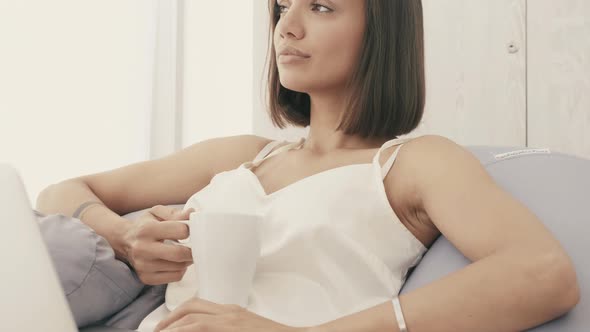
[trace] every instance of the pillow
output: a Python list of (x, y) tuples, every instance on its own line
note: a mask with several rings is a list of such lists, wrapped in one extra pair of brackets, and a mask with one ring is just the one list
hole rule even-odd
[(115, 258), (113, 250), (107, 241), (78, 219), (58, 214), (44, 216), (36, 212), (39, 227), (53, 264), (56, 268), (57, 274), (78, 328), (92, 324), (121, 310), (135, 299), (144, 287), (133, 270), (125, 263)]
[[(112, 331), (116, 328), (135, 330), (146, 316), (164, 302), (166, 285), (150, 286), (142, 283), (133, 269), (123, 262), (116, 259), (112, 248), (108, 242), (91, 228), (77, 219), (60, 214), (44, 215), (34, 210), (44, 240), (75, 320), (78, 327), (88, 327), (80, 331), (97, 331), (99, 326), (109, 326), (103, 331)], [(134, 220), (149, 209), (145, 209), (124, 215), (125, 219)], [(170, 206), (182, 208), (183, 204)]]
[[(477, 157), (497, 184), (530, 209), (544, 224), (560, 242), (572, 259), (575, 266), (581, 291), (581, 300), (573, 310), (558, 318), (529, 330), (537, 332), (558, 331), (586, 331), (590, 328), (590, 263), (587, 256), (590, 251), (590, 244), (587, 239), (590, 232), (589, 212), (587, 207), (590, 196), (590, 160), (544, 149), (531, 149), (512, 147), (468, 146), (467, 149)], [(408, 275), (400, 294), (409, 292), (443, 277), (472, 263), (458, 251), (442, 234), (424, 255), (421, 261)]]

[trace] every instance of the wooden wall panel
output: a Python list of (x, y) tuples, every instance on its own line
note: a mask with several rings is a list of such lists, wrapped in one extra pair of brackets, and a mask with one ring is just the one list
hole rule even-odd
[(424, 134), (439, 134), (450, 138), (462, 145), (525, 145), (526, 135), (526, 79), (525, 0), (423, 0), (424, 12), (427, 95), (424, 119), (419, 128), (407, 136), (416, 136)]
[(528, 145), (532, 147), (549, 147), (557, 151), (590, 158), (590, 0), (528, 0)]

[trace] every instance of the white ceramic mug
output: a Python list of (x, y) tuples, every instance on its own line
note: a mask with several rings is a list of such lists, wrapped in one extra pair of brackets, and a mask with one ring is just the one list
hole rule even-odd
[(197, 297), (221, 304), (236, 304), (246, 308), (260, 250), (259, 222), (262, 215), (246, 213), (214, 211), (214, 212), (199, 211), (191, 213), (188, 221), (181, 221), (189, 226), (190, 232), (190, 237), (177, 243), (191, 248), (194, 263), (192, 267), (196, 269), (197, 283), (198, 287)]

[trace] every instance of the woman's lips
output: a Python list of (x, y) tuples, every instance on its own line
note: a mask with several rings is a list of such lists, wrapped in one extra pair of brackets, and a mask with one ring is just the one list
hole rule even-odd
[(304, 62), (310, 58), (310, 57), (299, 56), (297, 55), (286, 54), (282, 55), (279, 55), (279, 57), (278, 62), (282, 64), (289, 64), (300, 63)]

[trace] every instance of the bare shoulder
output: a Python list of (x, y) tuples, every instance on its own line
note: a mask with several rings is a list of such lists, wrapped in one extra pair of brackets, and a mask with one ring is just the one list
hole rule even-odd
[(424, 135), (406, 140), (402, 146), (396, 145), (384, 150), (381, 160), (381, 165), (397, 149), (399, 149), (395, 162), (384, 180), (384, 184), (391, 204), (407, 227), (424, 243), (429, 244), (436, 239), (440, 232), (424, 208), (424, 195), (428, 194), (428, 189), (435, 183), (437, 178), (444, 177), (452, 168), (457, 175), (463, 172), (479, 172), (479, 180), (487, 181), (487, 174), (477, 158), (463, 147), (450, 139), (439, 135)]
[(214, 174), (237, 168), (240, 164), (254, 159), (259, 152), (268, 144), (273, 141), (273, 139), (251, 134), (245, 134), (243, 135), (229, 136), (227, 137), (219, 138), (219, 142), (215, 146), (215, 151), (211, 151), (211, 155), (212, 157), (210, 167)]
[[(400, 154), (404, 154), (408, 157), (415, 163), (414, 167), (420, 167), (423, 171), (432, 172), (436, 172), (445, 167), (457, 166), (464, 163), (475, 162), (480, 163), (474, 155), (461, 145), (446, 137), (438, 135), (425, 135), (410, 139), (404, 143), (404, 148), (400, 150)], [(452, 162), (454, 158), (458, 158), (456, 163)]]
[(404, 155), (402, 164), (411, 164), (414, 176), (414, 182), (418, 191), (424, 194), (428, 187), (437, 181), (452, 174), (462, 174), (469, 175), (480, 181), (490, 181), (491, 179), (480, 161), (467, 149), (461, 145), (446, 137), (438, 135), (423, 135), (410, 140), (406, 143), (399, 154)]
[[(395, 145), (383, 150), (380, 160), (382, 166), (389, 157), (399, 149), (395, 162), (387, 176), (385, 177), (386, 187), (391, 187), (399, 191), (403, 191), (404, 196), (413, 195), (417, 195), (417, 186), (425, 173), (431, 173), (440, 170), (445, 158), (450, 158), (452, 154), (456, 154), (461, 147), (449, 139), (445, 137), (437, 135), (423, 135), (405, 140), (400, 144)], [(455, 150), (450, 155), (448, 150)]]
[[(412, 139), (406, 142), (399, 152), (395, 164), (405, 185), (398, 189), (411, 198), (411, 202), (418, 223), (449, 237), (449, 225), (456, 223), (460, 220), (467, 219), (467, 215), (475, 219), (482, 211), (493, 210), (491, 202), (507, 201), (514, 205), (513, 200), (499, 188), (481, 163), (468, 149), (446, 137), (437, 135), (424, 135)], [(389, 186), (395, 187), (396, 183), (388, 183)]]
[(490, 180), (483, 166), (473, 154), (461, 145), (446, 137), (438, 135), (425, 135), (412, 138), (405, 142), (399, 152), (394, 165), (397, 169), (396, 172), (403, 175), (405, 187), (403, 188), (406, 194), (413, 194), (413, 202), (416, 207), (422, 207), (422, 197), (432, 184), (452, 171), (456, 174), (467, 173), (478, 173), (480, 180), (486, 181)]

